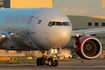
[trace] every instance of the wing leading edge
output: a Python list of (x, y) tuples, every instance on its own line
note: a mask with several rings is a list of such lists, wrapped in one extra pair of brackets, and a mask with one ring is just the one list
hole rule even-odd
[(90, 29), (78, 30), (72, 31), (72, 37), (77, 37), (90, 35), (94, 35), (98, 34), (105, 33), (105, 28), (92, 28), (94, 29)]

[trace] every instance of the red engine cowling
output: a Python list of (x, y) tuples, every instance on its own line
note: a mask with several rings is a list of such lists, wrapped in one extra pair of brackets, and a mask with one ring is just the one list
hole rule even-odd
[(102, 50), (102, 46), (100, 42), (96, 37), (90, 36), (86, 36), (79, 38), (75, 43), (74, 48), (76, 52), (77, 55), (82, 58), (87, 59), (93, 59), (98, 57)]

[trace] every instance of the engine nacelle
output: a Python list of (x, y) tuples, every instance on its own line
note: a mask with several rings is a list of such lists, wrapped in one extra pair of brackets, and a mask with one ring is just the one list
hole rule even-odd
[(100, 54), (102, 50), (102, 46), (100, 41), (95, 37), (91, 36), (86, 36), (79, 38), (75, 43), (74, 48), (76, 52), (77, 55), (82, 58), (87, 59), (92, 59), (97, 58)]

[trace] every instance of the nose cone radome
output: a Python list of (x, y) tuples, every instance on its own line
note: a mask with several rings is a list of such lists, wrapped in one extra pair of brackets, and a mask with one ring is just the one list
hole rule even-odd
[(57, 33), (57, 38), (59, 41), (59, 42), (62, 46), (62, 47), (66, 45), (70, 40), (71, 36), (71, 29), (69, 28), (58, 28)]

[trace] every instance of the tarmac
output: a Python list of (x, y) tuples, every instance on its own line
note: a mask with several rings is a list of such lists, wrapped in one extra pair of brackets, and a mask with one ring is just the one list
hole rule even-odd
[(58, 66), (56, 67), (42, 66), (38, 66), (35, 64), (0, 64), (0, 70), (105, 70), (105, 60), (84, 60), (82, 61), (69, 61), (63, 62), (65, 61), (62, 62), (60, 61)]

